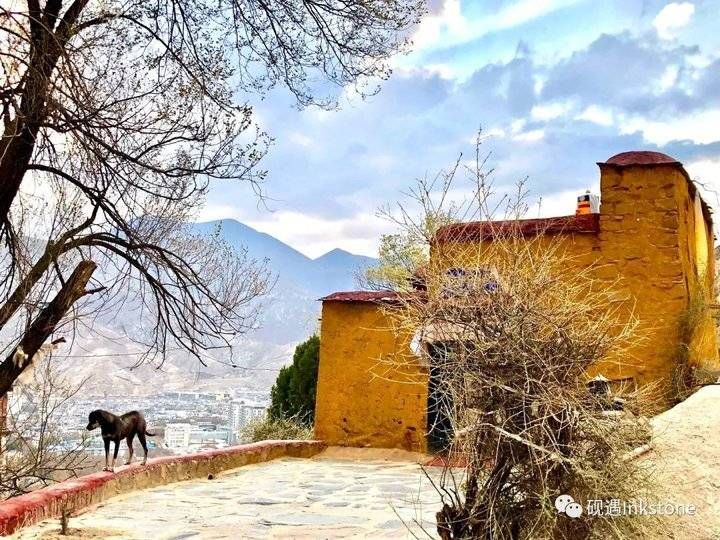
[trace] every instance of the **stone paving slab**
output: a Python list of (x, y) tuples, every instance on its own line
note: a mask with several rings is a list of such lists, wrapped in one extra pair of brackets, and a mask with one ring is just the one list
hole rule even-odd
[[(439, 508), (439, 497), (418, 464), (409, 462), (284, 458), (261, 464), (249, 465), (211, 480), (194, 480), (145, 490), (114, 498), (89, 511), (70, 520), (71, 536), (58, 536), (59, 520), (45, 522), (18, 532), (13, 539), (65, 539), (80, 538), (188, 540), (254, 538), (429, 538), (423, 528), (436, 537), (434, 514)], [(432, 476), (440, 475), (440, 468), (428, 470)]]

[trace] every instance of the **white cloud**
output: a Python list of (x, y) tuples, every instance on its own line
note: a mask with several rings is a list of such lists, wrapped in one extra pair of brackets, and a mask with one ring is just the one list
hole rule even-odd
[(237, 207), (232, 205), (205, 204), (196, 217), (197, 222), (201, 222), (212, 221), (224, 219), (237, 219), (241, 221), (241, 217)]
[(258, 213), (252, 216), (245, 214), (236, 207), (229, 205), (219, 205), (209, 204), (204, 207), (197, 220), (201, 222), (225, 219), (235, 219), (261, 232), (269, 234), (314, 259), (336, 248), (340, 248), (352, 253), (376, 257), (381, 235), (394, 232), (392, 224), (378, 217), (373, 213), (357, 213), (346, 218), (329, 218), (288, 210)]
[(699, 75), (700, 71), (706, 68), (716, 60), (716, 57), (713, 55), (704, 54), (700, 51), (695, 52), (697, 53), (687, 55), (686, 60), (689, 66), (693, 67), (696, 71), (694, 75)]
[(720, 158), (716, 159), (704, 159), (684, 164), (691, 178), (697, 182), (704, 200), (716, 209), (720, 209)]
[(294, 144), (300, 146), (304, 148), (310, 148), (315, 146), (314, 141), (309, 137), (299, 132), (293, 132), (288, 135), (289, 141)]
[(520, 133), (523, 129), (526, 124), (526, 120), (522, 118), (520, 118), (512, 121), (510, 125), (511, 132), (514, 134)]
[(641, 132), (645, 141), (662, 146), (673, 140), (687, 140), (699, 144), (708, 144), (720, 140), (720, 109), (709, 110), (697, 112), (666, 120), (651, 120), (640, 117), (622, 117), (620, 124), (620, 130), (622, 134), (629, 134), (637, 132)]
[(455, 69), (449, 64), (441, 63), (436, 64), (425, 64), (422, 68), (431, 74), (436, 74), (442, 78), (442, 79), (451, 80), (455, 78), (457, 74)]
[(671, 39), (675, 37), (678, 31), (689, 23), (695, 11), (695, 5), (689, 2), (673, 2), (668, 4), (658, 13), (653, 22), (654, 25), (660, 38), (665, 39)]
[(537, 129), (519, 133), (513, 136), (513, 140), (520, 142), (526, 142), (533, 143), (539, 141), (543, 139), (545, 135), (545, 130), (541, 129)]
[(273, 236), (311, 257), (317, 257), (335, 248), (340, 248), (353, 253), (371, 256), (376, 256), (381, 235), (392, 230), (391, 224), (370, 213), (362, 213), (346, 218), (328, 218), (291, 211), (279, 211), (268, 215), (266, 219), (249, 220), (244, 222), (249, 226)]
[(565, 115), (571, 110), (572, 106), (571, 102), (556, 102), (545, 104), (533, 106), (531, 110), (531, 116), (534, 120), (547, 121), (555, 119)]
[(678, 65), (670, 65), (666, 67), (666, 68), (658, 83), (658, 91), (661, 93), (665, 92), (673, 87), (677, 82), (680, 70)]
[(499, 28), (510, 28), (518, 26), (533, 19), (538, 18), (566, 6), (575, 3), (571, 1), (551, 0), (521, 0), (511, 4), (504, 9), (500, 10), (495, 18), (495, 25)]
[(412, 37), (414, 51), (458, 45), (481, 37), (491, 32), (513, 28), (566, 7), (577, 3), (581, 0), (517, 0), (492, 13), (483, 13), (475, 19), (468, 19), (462, 12), (460, 0), (445, 0), (440, 13), (427, 15), (418, 26)]
[(601, 107), (596, 105), (590, 105), (575, 117), (576, 120), (583, 120), (594, 123), (598, 125), (608, 127), (613, 125), (614, 120), (612, 111), (610, 109)]
[[(485, 130), (483, 130), (482, 135), (483, 140), (488, 139), (504, 138), (506, 135), (505, 131), (502, 128), (496, 127)], [(470, 139), (469, 142), (474, 145), (476, 141), (476, 135)]]
[(412, 37), (413, 45), (413, 49), (417, 50), (429, 48), (441, 41), (444, 32), (459, 36), (467, 36), (469, 29), (468, 20), (462, 15), (460, 0), (446, 0), (443, 4), (441, 11), (436, 14), (426, 15), (420, 23)]
[(686, 169), (692, 178), (704, 182), (716, 179), (720, 182), (720, 158), (718, 159), (705, 159), (692, 162), (685, 164)]

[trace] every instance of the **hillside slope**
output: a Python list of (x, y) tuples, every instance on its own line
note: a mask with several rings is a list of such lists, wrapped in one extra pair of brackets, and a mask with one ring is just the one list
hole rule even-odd
[(89, 328), (80, 328), (72, 349), (59, 354), (72, 381), (87, 379), (92, 383), (85, 388), (95, 395), (147, 395), (162, 390), (195, 389), (216, 390), (241, 387), (256, 390), (267, 389), (273, 382), (278, 368), (291, 360), (295, 344), (317, 330), (320, 311), (318, 298), (336, 290), (355, 288), (355, 276), (374, 262), (372, 258), (354, 255), (338, 248), (314, 260), (277, 239), (232, 219), (193, 224), (193, 229), (202, 235), (218, 232), (224, 240), (238, 250), (245, 248), (250, 257), (261, 260), (267, 259), (270, 270), (277, 279), (275, 286), (261, 301), (262, 311), (259, 328), (235, 341), (232, 361), (227, 351), (212, 351), (207, 354), (205, 366), (185, 353), (171, 353), (163, 365), (135, 366), (140, 348), (125, 337), (128, 327), (144, 326), (147, 322), (129, 307), (109, 320), (96, 320)]

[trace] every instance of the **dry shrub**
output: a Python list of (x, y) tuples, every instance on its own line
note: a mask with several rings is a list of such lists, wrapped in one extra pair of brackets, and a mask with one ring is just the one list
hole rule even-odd
[(243, 442), (258, 442), (268, 440), (309, 440), (313, 438), (313, 430), (297, 418), (283, 419), (274, 419), (268, 416), (251, 420), (243, 429), (240, 437)]
[(64, 423), (67, 407), (81, 391), (86, 381), (74, 385), (69, 382), (66, 374), (49, 355), (35, 360), (32, 371), (26, 370), (23, 377), (9, 396), (7, 424), (2, 435), (2, 447), (0, 451), (0, 498), (5, 499), (26, 493), (78, 475), (92, 464), (92, 459), (85, 452), (85, 432), (80, 440), (69, 440), (61, 427)]
[[(703, 339), (707, 326), (717, 324), (710, 315), (713, 297), (699, 287), (694, 290), (680, 324), (680, 342), (678, 348), (678, 352), (672, 375), (669, 402), (678, 403), (686, 399), (702, 386), (716, 383), (720, 375), (719, 367), (697, 365), (690, 360), (693, 356), (697, 357), (698, 350), (708, 349), (707, 342)], [(705, 281), (705, 275), (698, 278), (701, 283)]]
[(588, 270), (579, 270), (559, 241), (550, 243), (509, 236), (485, 252), (469, 253), (452, 261), (454, 267), (485, 270), (449, 274), (441, 262), (428, 268), (428, 294), (403, 297), (402, 309), (393, 311), (400, 332), (420, 329), (424, 334), (426, 361), (435, 372), (440, 415), (451, 427), (448, 451), (468, 464), (461, 496), (445, 497), (438, 517), (438, 531), (443, 538), (547, 538), (624, 537), (648, 525), (637, 516), (604, 518), (589, 516), (573, 519), (558, 513), (553, 504), (557, 495), (566, 494), (583, 503), (590, 499), (632, 501), (647, 498), (648, 472), (624, 456), (649, 439), (649, 428), (628, 410), (645, 411), (644, 392), (625, 394), (624, 412), (614, 412), (611, 398), (588, 392), (586, 372), (592, 364), (611, 356), (621, 356), (623, 346), (631, 337), (635, 322), (627, 317), (627, 309), (616, 302), (611, 290), (598, 286)]
[[(642, 418), (651, 405), (648, 388), (626, 393), (620, 408), (610, 394), (589, 392), (587, 369), (602, 359), (623, 359), (623, 349), (634, 336), (636, 324), (631, 305), (610, 286), (593, 279), (592, 269), (578, 262), (567, 237), (523, 236), (517, 218), (522, 212), (522, 187), (518, 199), (507, 205), (511, 219), (490, 232), (495, 240), (469, 244), (432, 242), (434, 231), (427, 237), (433, 253), (424, 270), (426, 290), (401, 295), (400, 304), (387, 309), (399, 335), (414, 335), (421, 358), (431, 369), (431, 391), (437, 398), (438, 418), (449, 430), (446, 451), (452, 456), (451, 463), (466, 463), (460, 479), (448, 469), (437, 487), (443, 503), (437, 515), (437, 531), (442, 538), (555, 539), (654, 537), (660, 524), (652, 518), (633, 516), (583, 516), (574, 519), (558, 512), (554, 505), (557, 496), (567, 493), (584, 506), (587, 501), (616, 499), (627, 502), (652, 499), (651, 472), (627, 456), (650, 437), (648, 425)], [(469, 177), (474, 183), (474, 196), (465, 204), (455, 205), (480, 219), (492, 217), (487, 211), (493, 196), (479, 158)], [(433, 196), (433, 190), (421, 185), (417, 202), (422, 210), (440, 211), (441, 206), (425, 200)], [(400, 354), (380, 362), (402, 363), (412, 361)], [(452, 182), (444, 182), (439, 198), (446, 199)], [(429, 218), (413, 220), (413, 224), (433, 222)]]

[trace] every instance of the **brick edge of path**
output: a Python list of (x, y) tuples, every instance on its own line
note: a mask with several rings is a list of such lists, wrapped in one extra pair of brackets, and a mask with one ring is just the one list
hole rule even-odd
[(120, 494), (175, 482), (205, 477), (209, 475), (255, 463), (259, 463), (282, 457), (311, 457), (326, 448), (325, 442), (317, 441), (283, 441), (272, 440), (179, 456), (172, 456), (150, 459), (145, 466), (138, 464), (123, 467), (115, 473), (100, 472), (61, 482), (0, 503), (0, 536), (9, 535), (22, 528), (50, 518), (60, 517), (63, 511), (78, 512)]

